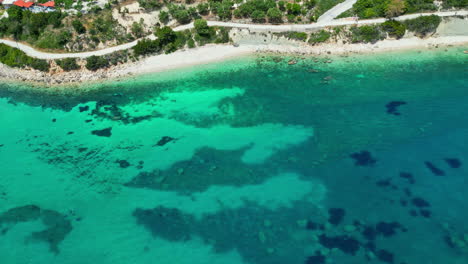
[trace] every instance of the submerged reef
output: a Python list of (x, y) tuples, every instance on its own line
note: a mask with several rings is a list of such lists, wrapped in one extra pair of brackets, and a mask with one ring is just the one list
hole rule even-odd
[(356, 167), (357, 166), (374, 166), (377, 161), (378, 160), (374, 159), (369, 151), (364, 150), (364, 151), (354, 153), (349, 156), (353, 159), (354, 159)]
[(91, 131), (91, 134), (102, 137), (110, 137), (112, 134), (112, 128), (110, 127), (108, 128), (107, 128), (99, 130), (95, 130)]
[(33, 221), (40, 219), (46, 227), (44, 230), (31, 233), (30, 238), (50, 244), (49, 245), (50, 251), (58, 255), (59, 251), (59, 245), (72, 230), (72, 226), (70, 220), (68, 220), (66, 216), (56, 211), (52, 210), (43, 209), (35, 205), (26, 205), (23, 206), (12, 208), (7, 211), (0, 214), (0, 228), (3, 228), (2, 234), (4, 234), (15, 225), (19, 223)]
[(401, 106), (407, 104), (406, 102), (402, 101), (391, 101), (386, 105), (387, 113), (389, 114), (395, 115), (397, 116), (402, 114), (399, 112), (398, 111), (399, 106)]

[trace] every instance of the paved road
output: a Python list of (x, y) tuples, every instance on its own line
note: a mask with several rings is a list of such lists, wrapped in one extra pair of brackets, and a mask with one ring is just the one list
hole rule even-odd
[(342, 13), (352, 8), (352, 6), (358, 1), (356, 0), (345, 0), (345, 1), (335, 6), (323, 14), (318, 18), (317, 23), (324, 23), (332, 21), (334, 19)]
[[(303, 32), (330, 26), (334, 26), (358, 24), (369, 24), (382, 23), (386, 21), (383, 17), (378, 19), (360, 20), (359, 21), (342, 19), (325, 22), (308, 24), (276, 25), (254, 24), (248, 24), (214, 21), (208, 21), (208, 25), (248, 29), (255, 31), (284, 32), (291, 31)], [(128, 43), (100, 50), (77, 53), (51, 53), (39, 51), (27, 45), (13, 41), (0, 39), (0, 42), (23, 51), (29, 56), (44, 59), (82, 58), (86, 58), (94, 55), (99, 56), (105, 55), (116, 51), (125, 50), (133, 47), (137, 44), (138, 40)], [(464, 10), (460, 11), (439, 12), (431, 13), (423, 13), (406, 15), (395, 18), (397, 20), (403, 20), (415, 18), (421, 16), (425, 16), (434, 14), (442, 17), (447, 16), (463, 15), (464, 16), (468, 15), (468, 10)], [(179, 31), (193, 28), (193, 23), (174, 28), (175, 31)], [(154, 34), (148, 37), (154, 39)]]

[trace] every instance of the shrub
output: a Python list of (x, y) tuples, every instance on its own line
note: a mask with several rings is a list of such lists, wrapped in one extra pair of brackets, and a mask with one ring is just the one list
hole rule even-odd
[(173, 17), (181, 24), (185, 24), (190, 23), (190, 22), (192, 19), (188, 11), (186, 10), (178, 10), (174, 13)]
[(47, 72), (49, 71), (50, 65), (46, 60), (34, 58), (31, 58), (29, 65), (31, 67), (35, 69), (40, 71)]
[(187, 42), (188, 48), (195, 48), (195, 43), (193, 39), (194, 38), (189, 38)]
[(269, 20), (269, 22), (274, 23), (281, 23), (282, 21), (282, 15), (281, 11), (277, 8), (269, 8), (267, 12), (267, 16)]
[(133, 49), (136, 56), (146, 55), (147, 54), (156, 53), (160, 51), (162, 47), (161, 43), (159, 39), (153, 40), (145, 39), (141, 39), (143, 40), (138, 41), (137, 45), (134, 46)]
[(74, 29), (78, 34), (82, 34), (86, 33), (86, 29), (81, 22), (82, 21), (77, 20), (73, 20), (72, 23), (72, 25)]
[(355, 27), (351, 28), (352, 37), (351, 40), (354, 43), (362, 42), (367, 43), (374, 43), (384, 38), (384, 37), (382, 33), (377, 26), (365, 25), (366, 26)]
[(198, 9), (199, 14), (203, 15), (207, 15), (209, 12), (209, 5), (206, 3), (200, 3), (197, 7), (197, 11)]
[(212, 33), (212, 31), (208, 25), (206, 20), (201, 19), (197, 19), (194, 23), (195, 32), (199, 35), (205, 37), (210, 37)]
[(385, 13), (387, 17), (395, 17), (400, 15), (404, 13), (406, 9), (405, 4), (406, 3), (402, 0), (390, 0), (387, 6), (386, 7)]
[(86, 67), (88, 70), (95, 71), (99, 69), (104, 68), (108, 66), (108, 62), (107, 59), (101, 56), (91, 56), (86, 59)]
[(159, 9), (161, 8), (163, 4), (162, 1), (156, 0), (138, 0), (140, 7), (146, 10), (152, 10)]
[(177, 36), (171, 27), (165, 26), (164, 27), (156, 29), (155, 36), (160, 40), (161, 44), (161, 45), (165, 45), (169, 43), (173, 42), (176, 40)]
[(159, 14), (159, 18), (160, 22), (162, 22), (164, 24), (168, 23), (170, 18), (169, 13), (165, 11), (161, 11)]
[(437, 9), (432, 0), (405, 0), (405, 6), (408, 13), (415, 13), (423, 11), (432, 11)]
[(223, 27), (222, 26), (219, 30), (217, 38), (215, 39), (215, 43), (228, 43), (230, 41), (229, 34), (229, 30), (227, 28)]
[(77, 70), (81, 67), (76, 63), (76, 59), (74, 58), (64, 58), (66, 59), (57, 60), (56, 63), (65, 71)]
[(0, 62), (8, 66), (13, 67), (21, 68), (27, 66), (29, 66), (35, 69), (46, 72), (49, 71), (50, 66), (48, 62), (45, 60), (38, 59), (27, 56), (24, 52), (16, 48), (10, 47), (4, 44), (0, 44)]
[(358, 0), (353, 6), (353, 8), (358, 16), (358, 17), (363, 18), (383, 17), (387, 14), (386, 13), (388, 2), (388, 0)]
[(265, 22), (265, 12), (263, 11), (257, 10), (255, 11), (251, 14), (252, 21), (253, 20), (255, 22), (261, 23)]
[(309, 40), (308, 42), (313, 45), (319, 43), (325, 42), (326, 41), (330, 38), (331, 34), (327, 31), (323, 30), (318, 31), (320, 32), (311, 33), (310, 36)]
[(307, 37), (307, 34), (303, 32), (289, 32), (287, 36), (290, 40), (291, 39), (302, 41), (306, 41)]
[(466, 8), (468, 5), (468, 0), (444, 0), (443, 3), (443, 7), (445, 8), (449, 8), (453, 7), (458, 8)]
[(429, 34), (435, 32), (441, 21), (440, 17), (435, 15), (432, 15), (428, 16), (423, 16), (405, 21), (404, 24), (407, 26), (408, 30), (414, 32), (415, 34), (416, 35), (420, 37), (424, 37)]
[(406, 31), (406, 26), (402, 23), (398, 21), (393, 20), (389, 20), (381, 24), (381, 28), (389, 34), (389, 36), (399, 39), (404, 36), (404, 35)]

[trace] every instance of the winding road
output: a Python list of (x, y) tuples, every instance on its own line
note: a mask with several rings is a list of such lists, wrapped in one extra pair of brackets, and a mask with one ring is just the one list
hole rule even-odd
[[(326, 27), (334, 26), (371, 24), (382, 23), (386, 21), (386, 18), (381, 18), (365, 20), (334, 19), (336, 16), (350, 8), (355, 0), (347, 0), (331, 9), (318, 19), (318, 23), (306, 24), (274, 25), (256, 24), (246, 24), (229, 22), (213, 21), (208, 21), (208, 26), (219, 26), (246, 29), (255, 31), (274, 32), (282, 32), (293, 31), (300, 32), (309, 31)], [(51, 53), (39, 51), (28, 45), (10, 40), (0, 39), (0, 43), (20, 49), (29, 56), (41, 59), (85, 58), (92, 56), (100, 56), (123, 50), (129, 49), (133, 47), (137, 44), (138, 40), (131, 42), (95, 51), (75, 53)], [(459, 15), (464, 16), (468, 15), (468, 10), (463, 10), (459, 11), (454, 11), (427, 13), (410, 14), (394, 18), (400, 21), (415, 18), (421, 16), (435, 15), (443, 17), (450, 16), (455, 16)], [(194, 28), (193, 23), (180, 26), (174, 28), (175, 32)], [(155, 39), (154, 35), (151, 35), (146, 38)]]
[(352, 8), (352, 6), (358, 1), (356, 0), (345, 0), (345, 1), (339, 4), (338, 4), (323, 14), (317, 19), (317, 23), (325, 23), (331, 21), (341, 14), (342, 13)]

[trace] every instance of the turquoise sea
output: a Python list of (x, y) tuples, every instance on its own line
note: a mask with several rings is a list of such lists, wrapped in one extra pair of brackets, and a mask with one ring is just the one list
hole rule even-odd
[(297, 65), (287, 65), (291, 57), (268, 55), (249, 56), (212, 64), (79, 87), (46, 87), (0, 82), (0, 264), (42, 263), (47, 264), (148, 264), (332, 264), (392, 263), (399, 264), (468, 264), (468, 63), (467, 46), (453, 48), (366, 55), (315, 57), (296, 57)]

